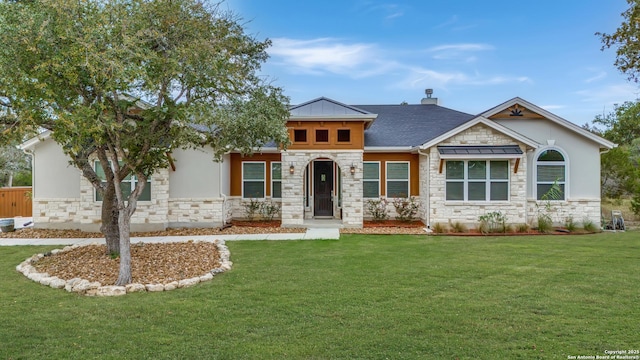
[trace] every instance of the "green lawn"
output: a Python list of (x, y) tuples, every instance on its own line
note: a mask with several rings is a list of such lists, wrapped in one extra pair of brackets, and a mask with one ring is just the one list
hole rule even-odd
[(250, 241), (229, 243), (234, 269), (196, 287), (163, 293), (132, 294), (115, 298), (90, 298), (38, 285), (15, 271), (15, 266), (27, 257), (52, 247), (0, 247), (0, 359), (176, 358), (239, 359), (354, 359), (420, 359), (424, 358), (461, 359), (566, 359), (570, 356), (604, 355), (606, 350), (640, 349), (640, 236), (638, 232), (566, 236), (473, 237), (381, 236), (343, 235), (340, 241)]

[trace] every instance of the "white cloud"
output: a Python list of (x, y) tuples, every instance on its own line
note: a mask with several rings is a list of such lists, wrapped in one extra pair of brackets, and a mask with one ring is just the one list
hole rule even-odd
[(476, 43), (463, 43), (461, 44), (446, 44), (433, 47), (426, 50), (429, 53), (433, 54), (431, 58), (438, 60), (457, 60), (465, 62), (473, 62), (477, 60), (477, 56), (469, 54), (483, 51), (494, 50), (493, 46), (486, 44)]
[(597, 74), (591, 77), (584, 80), (585, 83), (590, 83), (599, 80), (603, 79), (606, 77), (607, 73), (603, 71), (602, 71)]
[(577, 91), (576, 94), (582, 97), (582, 102), (611, 105), (618, 103), (619, 104), (625, 101), (632, 101), (638, 98), (640, 91), (637, 86), (630, 83), (623, 83), (619, 84), (615, 84), (589, 89)]
[(567, 107), (564, 105), (541, 105), (540, 107), (544, 109), (552, 112), (554, 110), (563, 109)]
[(348, 44), (332, 38), (321, 38), (309, 40), (300, 40), (285, 38), (275, 38), (273, 42), (273, 46), (268, 50), (269, 54), (284, 65), (293, 67), (295, 71), (319, 75), (327, 73), (332, 73), (354, 77), (359, 77), (375, 75), (388, 69), (390, 64), (380, 61), (379, 51), (375, 44), (359, 43)]

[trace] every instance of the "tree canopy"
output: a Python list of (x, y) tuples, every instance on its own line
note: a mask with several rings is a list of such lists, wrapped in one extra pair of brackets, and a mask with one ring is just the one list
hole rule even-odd
[[(249, 154), (270, 141), (287, 145), (288, 137), (285, 125), (288, 114), (288, 99), (257, 72), (268, 57), (266, 50), (270, 44), (269, 40), (260, 41), (246, 34), (235, 15), (221, 11), (218, 5), (196, 0), (118, 0), (110, 1), (92, 0), (79, 2), (62, 0), (0, 1), (0, 131), (4, 135), (0, 141), (22, 140), (45, 129), (51, 131), (52, 137), (103, 197), (102, 229), (109, 242), (119, 238), (122, 274), (128, 251), (130, 219), (147, 180), (157, 169), (169, 166), (168, 152), (176, 148), (211, 146), (217, 158), (231, 150)], [(135, 188), (125, 199), (119, 185), (120, 181), (132, 175), (139, 178)], [(93, 162), (96, 158), (101, 162), (106, 182), (97, 175)], [(120, 284), (130, 280), (130, 276), (118, 279)]]
[(638, 82), (640, 74), (640, 42), (637, 40), (640, 39), (640, 1), (636, 0), (626, 0), (630, 7), (621, 14), (624, 20), (614, 33), (610, 34), (597, 32), (596, 35), (600, 36), (603, 43), (602, 50), (613, 47), (616, 47), (616, 58), (614, 65), (621, 71), (627, 75), (629, 79)]

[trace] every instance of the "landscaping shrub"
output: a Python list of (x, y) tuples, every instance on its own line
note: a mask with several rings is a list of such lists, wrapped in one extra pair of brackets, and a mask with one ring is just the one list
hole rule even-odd
[(367, 210), (371, 215), (374, 221), (382, 221), (387, 220), (389, 216), (387, 206), (388, 202), (384, 197), (379, 199), (370, 199), (366, 201)]
[(397, 214), (395, 218), (400, 221), (407, 222), (415, 221), (419, 210), (420, 206), (414, 197), (409, 197), (405, 198), (395, 198), (393, 202), (395, 209)]

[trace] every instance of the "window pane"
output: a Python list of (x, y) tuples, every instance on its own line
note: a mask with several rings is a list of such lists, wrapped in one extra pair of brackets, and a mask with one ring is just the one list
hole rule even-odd
[(486, 199), (486, 183), (484, 182), (470, 182), (468, 185), (468, 199), (471, 201), (485, 201)]
[(139, 198), (139, 201), (151, 201), (151, 184), (147, 182)]
[(264, 198), (264, 182), (245, 181), (243, 185), (243, 191), (244, 189), (243, 196), (245, 198)]
[(509, 164), (508, 161), (491, 161), (490, 164), (490, 178), (493, 179), (508, 179)]
[(280, 198), (282, 197), (281, 192), (281, 182), (279, 181), (277, 181), (272, 183), (272, 198)]
[(446, 200), (455, 200), (453, 201), (460, 200), (458, 201), (464, 200), (464, 183), (462, 182), (447, 182), (446, 185)]
[(294, 142), (307, 142), (307, 133), (306, 129), (296, 129), (298, 130), (294, 130)]
[(106, 176), (101, 164), (99, 161), (96, 161), (95, 163), (95, 167), (96, 175), (102, 180), (106, 180)]
[(490, 200), (495, 201), (504, 201), (508, 200), (508, 182), (492, 182), (490, 185)]
[(243, 178), (246, 180), (264, 180), (264, 163), (255, 163), (243, 162)]
[(281, 173), (281, 163), (277, 163), (273, 162), (275, 163), (271, 163), (272, 169), (272, 173), (271, 175), (273, 180), (281, 179), (282, 178)]
[(337, 131), (337, 141), (340, 142), (350, 142), (350, 130), (348, 129), (340, 129), (338, 130)]
[[(554, 184), (538, 184), (537, 187), (537, 198), (538, 200), (542, 200), (543, 196), (550, 191), (550, 190), (553, 185)], [(560, 194), (558, 199), (554, 199), (550, 198), (547, 200), (564, 200), (565, 198), (564, 190), (565, 188), (564, 184), (559, 184), (560, 190)]]
[(462, 161), (447, 161), (446, 164), (446, 179), (463, 179), (464, 177), (464, 162)]
[(318, 142), (328, 142), (329, 140), (329, 135), (328, 130), (324, 129), (317, 129), (315, 133), (316, 133), (316, 137), (315, 141)]
[[(387, 179), (408, 179), (408, 163), (387, 163), (387, 173), (386, 175)], [(405, 195), (406, 197), (406, 192)]]
[(468, 178), (471, 179), (486, 179), (486, 162), (484, 161), (469, 161), (468, 164)]
[(406, 181), (388, 181), (387, 184), (387, 197), (407, 197), (409, 193), (408, 188), (408, 182)]
[(363, 181), (363, 197), (368, 198), (378, 198), (379, 196), (379, 182), (377, 181)]
[(545, 182), (564, 181), (565, 179), (565, 165), (537, 165), (537, 180), (538, 182), (542, 181)]
[(555, 150), (546, 150), (539, 155), (538, 160), (539, 161), (564, 161), (564, 158), (561, 153)]
[(366, 161), (363, 165), (363, 178), (366, 179), (373, 179), (378, 180), (379, 178), (379, 163), (366, 163)]
[(122, 191), (122, 195), (124, 200), (126, 201), (130, 195), (132, 191), (130, 182), (124, 182), (124, 181), (120, 183), (120, 187)]

